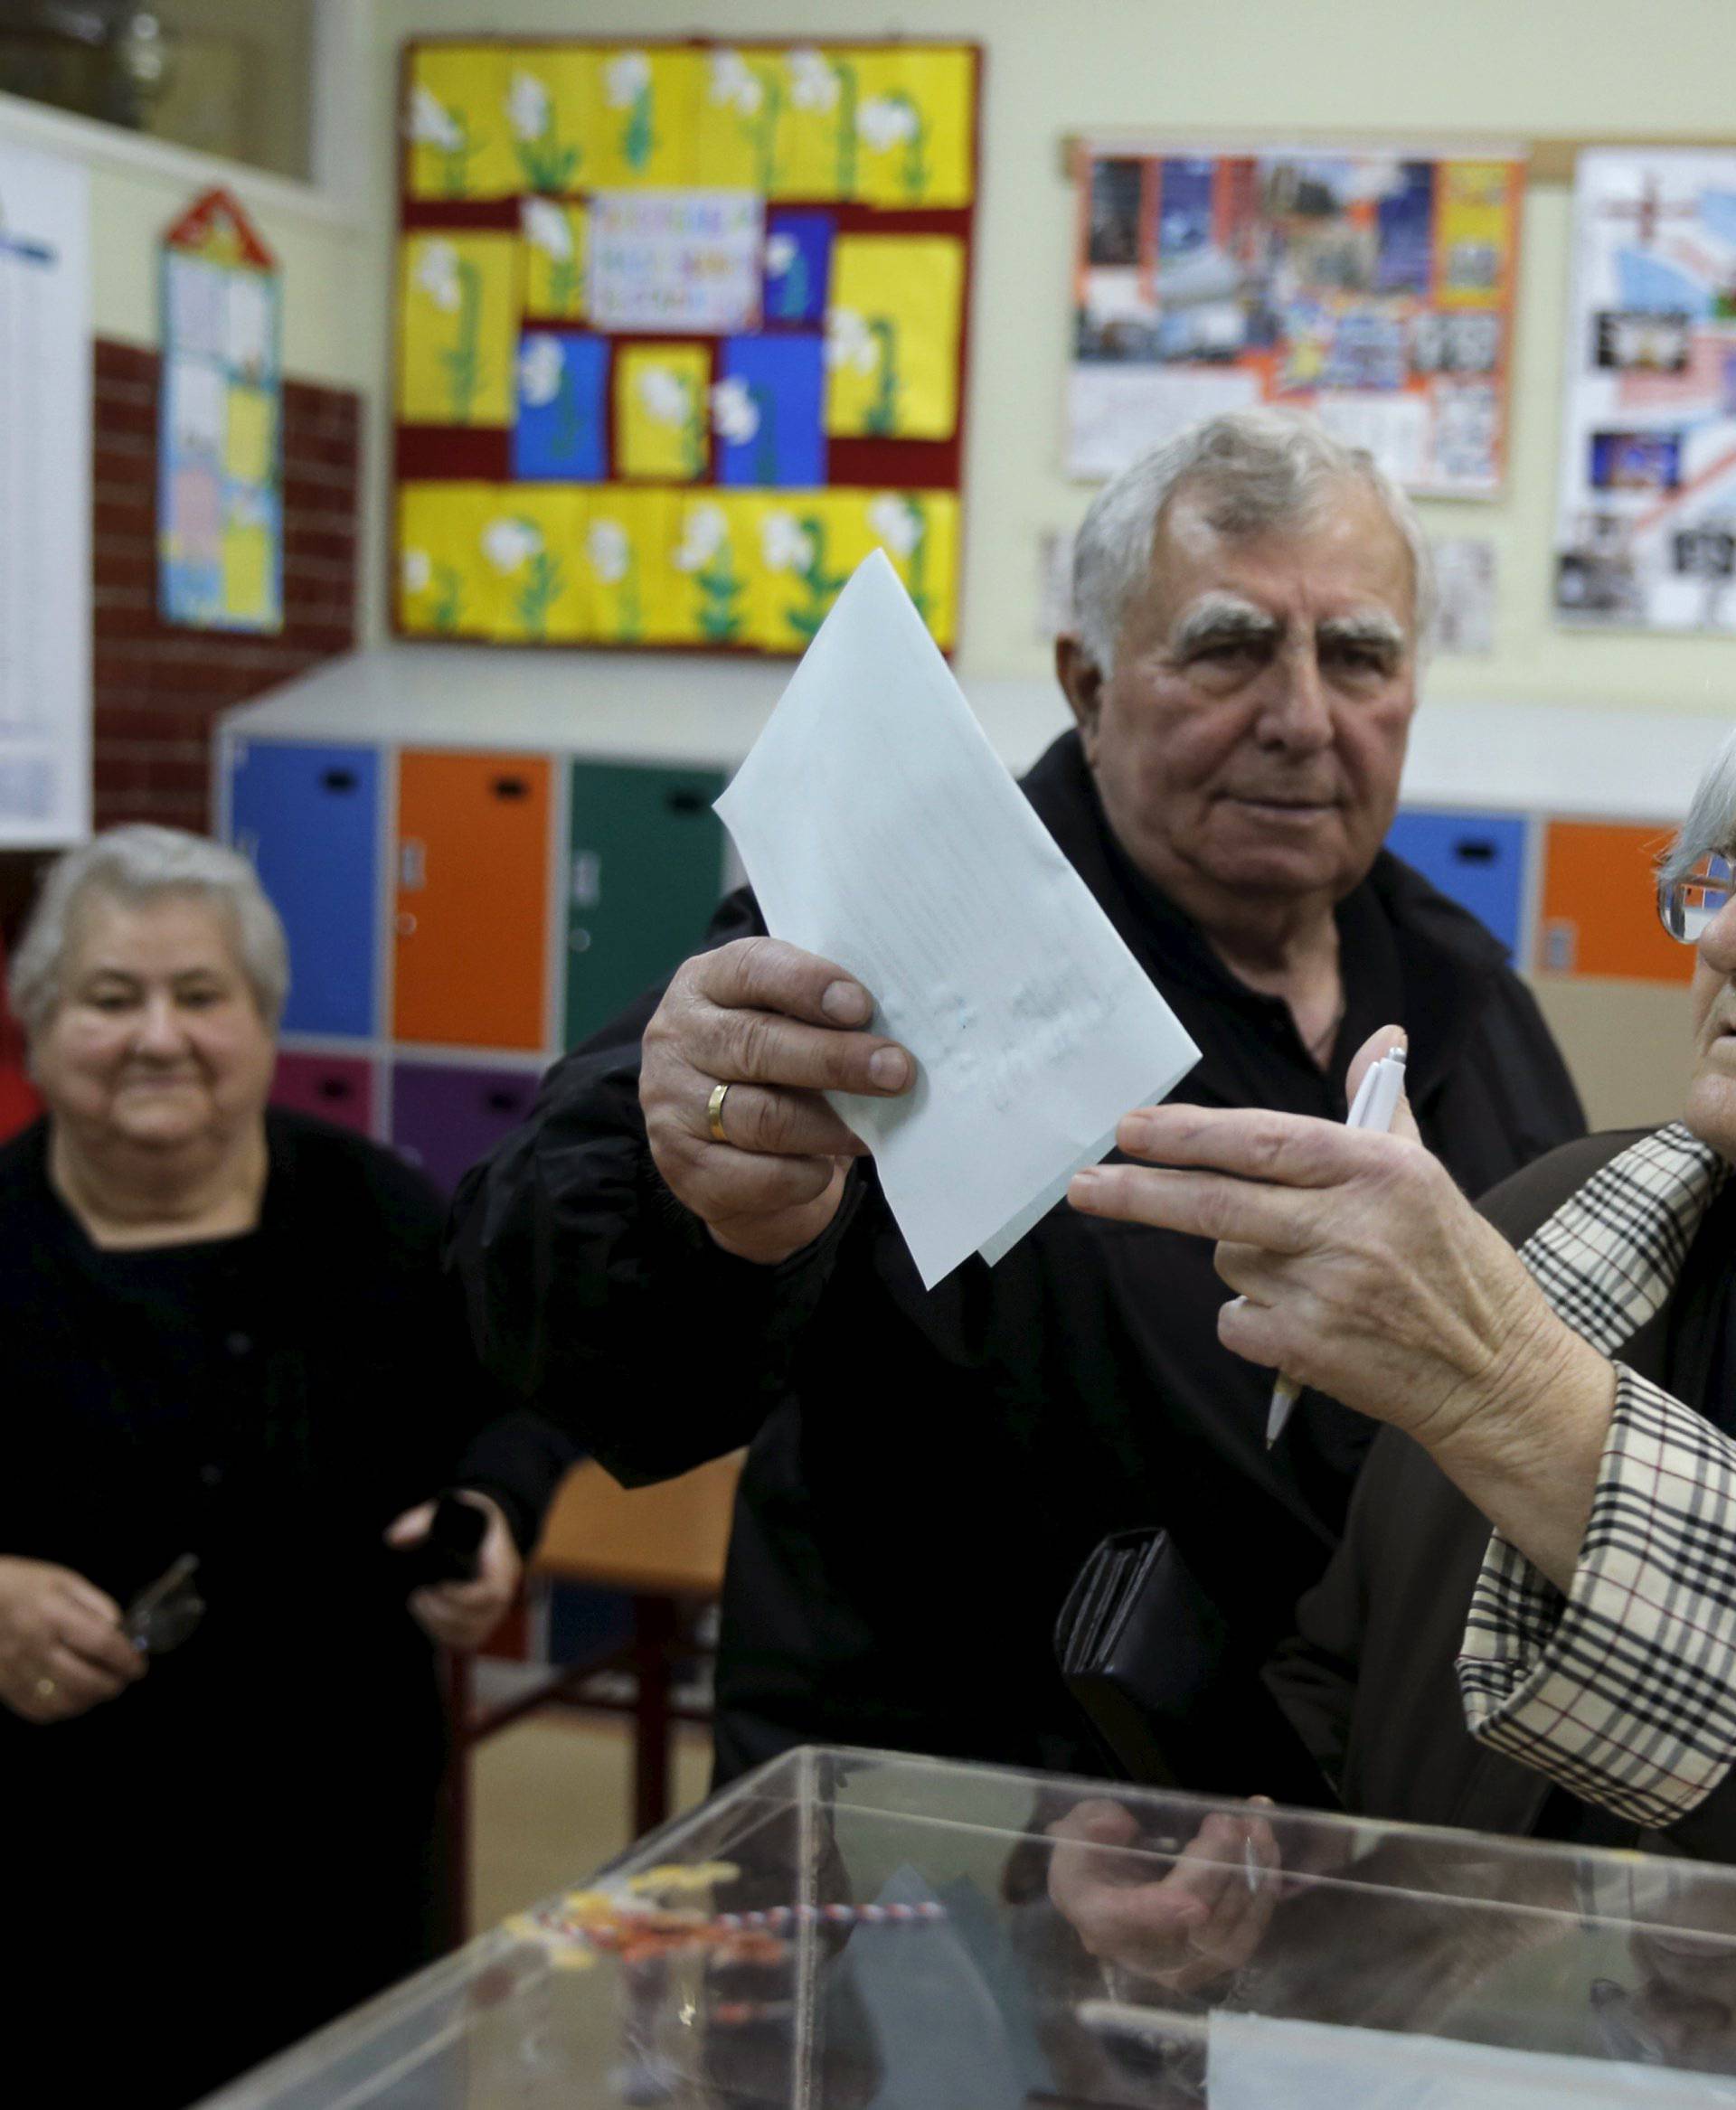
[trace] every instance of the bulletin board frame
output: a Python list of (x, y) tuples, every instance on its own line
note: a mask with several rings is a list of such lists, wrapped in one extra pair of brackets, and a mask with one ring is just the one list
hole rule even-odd
[[(984, 52), (969, 39), (533, 38), (499, 35), (412, 39), (401, 51), (391, 561), (392, 634), (406, 639), (792, 657), (802, 652), (857, 561), (878, 545), (896, 566), (943, 650), (956, 649), (963, 560), (963, 514)], [(895, 85), (848, 105), (863, 127), (852, 166), (866, 162), (870, 101), (881, 106), (878, 166), (923, 174), (914, 195), (888, 195), (890, 174), (812, 186), (762, 162), (760, 279), (769, 304), (778, 236), (805, 265), (805, 223), (826, 223), (820, 285), (800, 311), (755, 327), (607, 326), (589, 311), (629, 281), (608, 278), (596, 230), (648, 201), (647, 220), (681, 221), (670, 200), (714, 200), (720, 226), (741, 185), (602, 179), (627, 149), (580, 142), (577, 171), (556, 123), (533, 144), (518, 130), (547, 108), (530, 86), (575, 58), (589, 63), (607, 99), (623, 80), (622, 60), (681, 68), (684, 80), (771, 99), (770, 68), (789, 68), (792, 87), (857, 74)], [(417, 363), (418, 306), (431, 285), (449, 305), (452, 282), (428, 269), (430, 244), (455, 253), (475, 237), (509, 243), (510, 406), (496, 389), (486, 418), (427, 417), (427, 366)], [(848, 264), (893, 259), (919, 269), (903, 297), (920, 300), (927, 269), (947, 301), (944, 324), (909, 381), (885, 381), (897, 334), (867, 314), (880, 378), (839, 415), (854, 369), (872, 370), (866, 344), (845, 342), (838, 291)], [(546, 184), (506, 176), (495, 142), (491, 170), (453, 196), (429, 193), (448, 141), (482, 138), (482, 128), (428, 89), (441, 63), (468, 61), (493, 82), (498, 126), (545, 155)], [(708, 410), (683, 460), (650, 456), (630, 389), (655, 380), (668, 400), (678, 382)], [(590, 367), (589, 441), (539, 456), (547, 422), (524, 415), (555, 368), (564, 386), (584, 353)], [(895, 83), (902, 77), (943, 79), (958, 124), (945, 153), (925, 144), (934, 116)], [(561, 236), (547, 210), (564, 214), (578, 257), (559, 305), (550, 296)], [(751, 347), (799, 345), (801, 353), (757, 389)], [(799, 410), (765, 482), (767, 422), (793, 400)], [(729, 253), (712, 249), (712, 292), (729, 280)], [(699, 109), (701, 138), (717, 135), (716, 111)], [(623, 140), (631, 111), (609, 106)], [(544, 256), (531, 229), (554, 237)]]

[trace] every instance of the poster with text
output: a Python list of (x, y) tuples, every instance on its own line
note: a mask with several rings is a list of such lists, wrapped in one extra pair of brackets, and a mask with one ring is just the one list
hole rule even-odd
[(968, 294), (976, 179), (978, 51), (967, 43), (417, 42), (406, 52), (397, 292), (394, 626), (404, 636), (793, 655), (805, 649), (856, 562), (884, 549), (943, 648), (956, 641)]
[(54, 847), (88, 834), (90, 808), (90, 473), (92, 434), (88, 182), (84, 169), (49, 155), (0, 144), (0, 848)]
[(1557, 617), (1571, 626), (1720, 632), (1736, 631), (1736, 152), (1596, 150), (1580, 155), (1577, 169), (1554, 585)]
[(1394, 478), (1417, 494), (1487, 498), (1500, 490), (1504, 469), (1512, 325), (1525, 167), (1517, 151), (1465, 156), (1352, 150), (1220, 153), (1086, 144), (1078, 150), (1078, 232), (1066, 413), (1066, 471), (1080, 479), (1109, 479), (1146, 449), (1203, 417), (1266, 402), (1310, 411), (1344, 441), (1367, 448)]

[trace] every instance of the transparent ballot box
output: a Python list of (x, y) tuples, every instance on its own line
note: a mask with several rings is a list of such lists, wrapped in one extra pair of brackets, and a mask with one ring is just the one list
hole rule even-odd
[(1212, 2110), (1534, 2110), (1736, 2105), (1736, 1869), (1330, 1816), (864, 1752), (807, 1748), (771, 1764), (646, 1841), (599, 1876), (559, 1893), (209, 2100), (232, 2110), (504, 2110), (661, 2105), (700, 2110), (1017, 2110), (1025, 2105), (1211, 2105)]

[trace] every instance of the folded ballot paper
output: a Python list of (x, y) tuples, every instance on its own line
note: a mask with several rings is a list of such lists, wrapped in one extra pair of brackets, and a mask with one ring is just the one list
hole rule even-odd
[(882, 1190), (928, 1288), (976, 1250), (994, 1264), (1062, 1196), (1072, 1173), (1105, 1155), (1124, 1112), (1164, 1097), (1198, 1060), (1198, 1051), (996, 758), (885, 555), (876, 551), (851, 578), (717, 809), (732, 834), (772, 935), (846, 967), (876, 998), (873, 1029), (905, 1045), (918, 1066), (915, 1085), (895, 1100), (830, 1094), (840, 1116), (873, 1150)]

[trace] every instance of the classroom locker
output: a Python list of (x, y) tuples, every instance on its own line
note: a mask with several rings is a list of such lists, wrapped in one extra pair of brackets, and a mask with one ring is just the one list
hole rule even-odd
[(552, 770), (548, 758), (508, 753), (405, 751), (400, 758), (394, 899), (393, 1039), (402, 1041), (535, 1050), (545, 1045)]
[(1655, 862), (1670, 839), (1670, 830), (1656, 826), (1557, 820), (1547, 824), (1536, 966), (1543, 972), (1682, 984), (1691, 979), (1695, 954), (1666, 935), (1656, 914)]
[(486, 1155), (513, 1128), (528, 1116), (541, 1078), (535, 1069), (399, 1061), (392, 1071), (391, 1141), (399, 1153), (448, 1194), (467, 1167)]
[(285, 926), (290, 956), (290, 987), (282, 1025), (285, 1031), (365, 1040), (375, 1032), (378, 943), (381, 758), (373, 749), (355, 746), (243, 740), (233, 743), (230, 777), (230, 840), (250, 858)]
[(1464, 811), (1401, 809), (1386, 839), (1386, 848), (1422, 873), (1434, 886), (1479, 918), (1516, 959), (1521, 952), (1524, 903), (1526, 823), (1523, 817)]
[(568, 838), (565, 871), (564, 1032), (568, 1047), (590, 1035), (698, 947), (722, 889), (723, 828), (711, 807), (726, 783), (722, 772), (691, 768), (618, 765), (575, 761), (571, 767)]
[(365, 1059), (299, 1051), (279, 1053), (270, 1097), (273, 1105), (308, 1114), (363, 1135), (372, 1135), (374, 1106), (373, 1063)]

